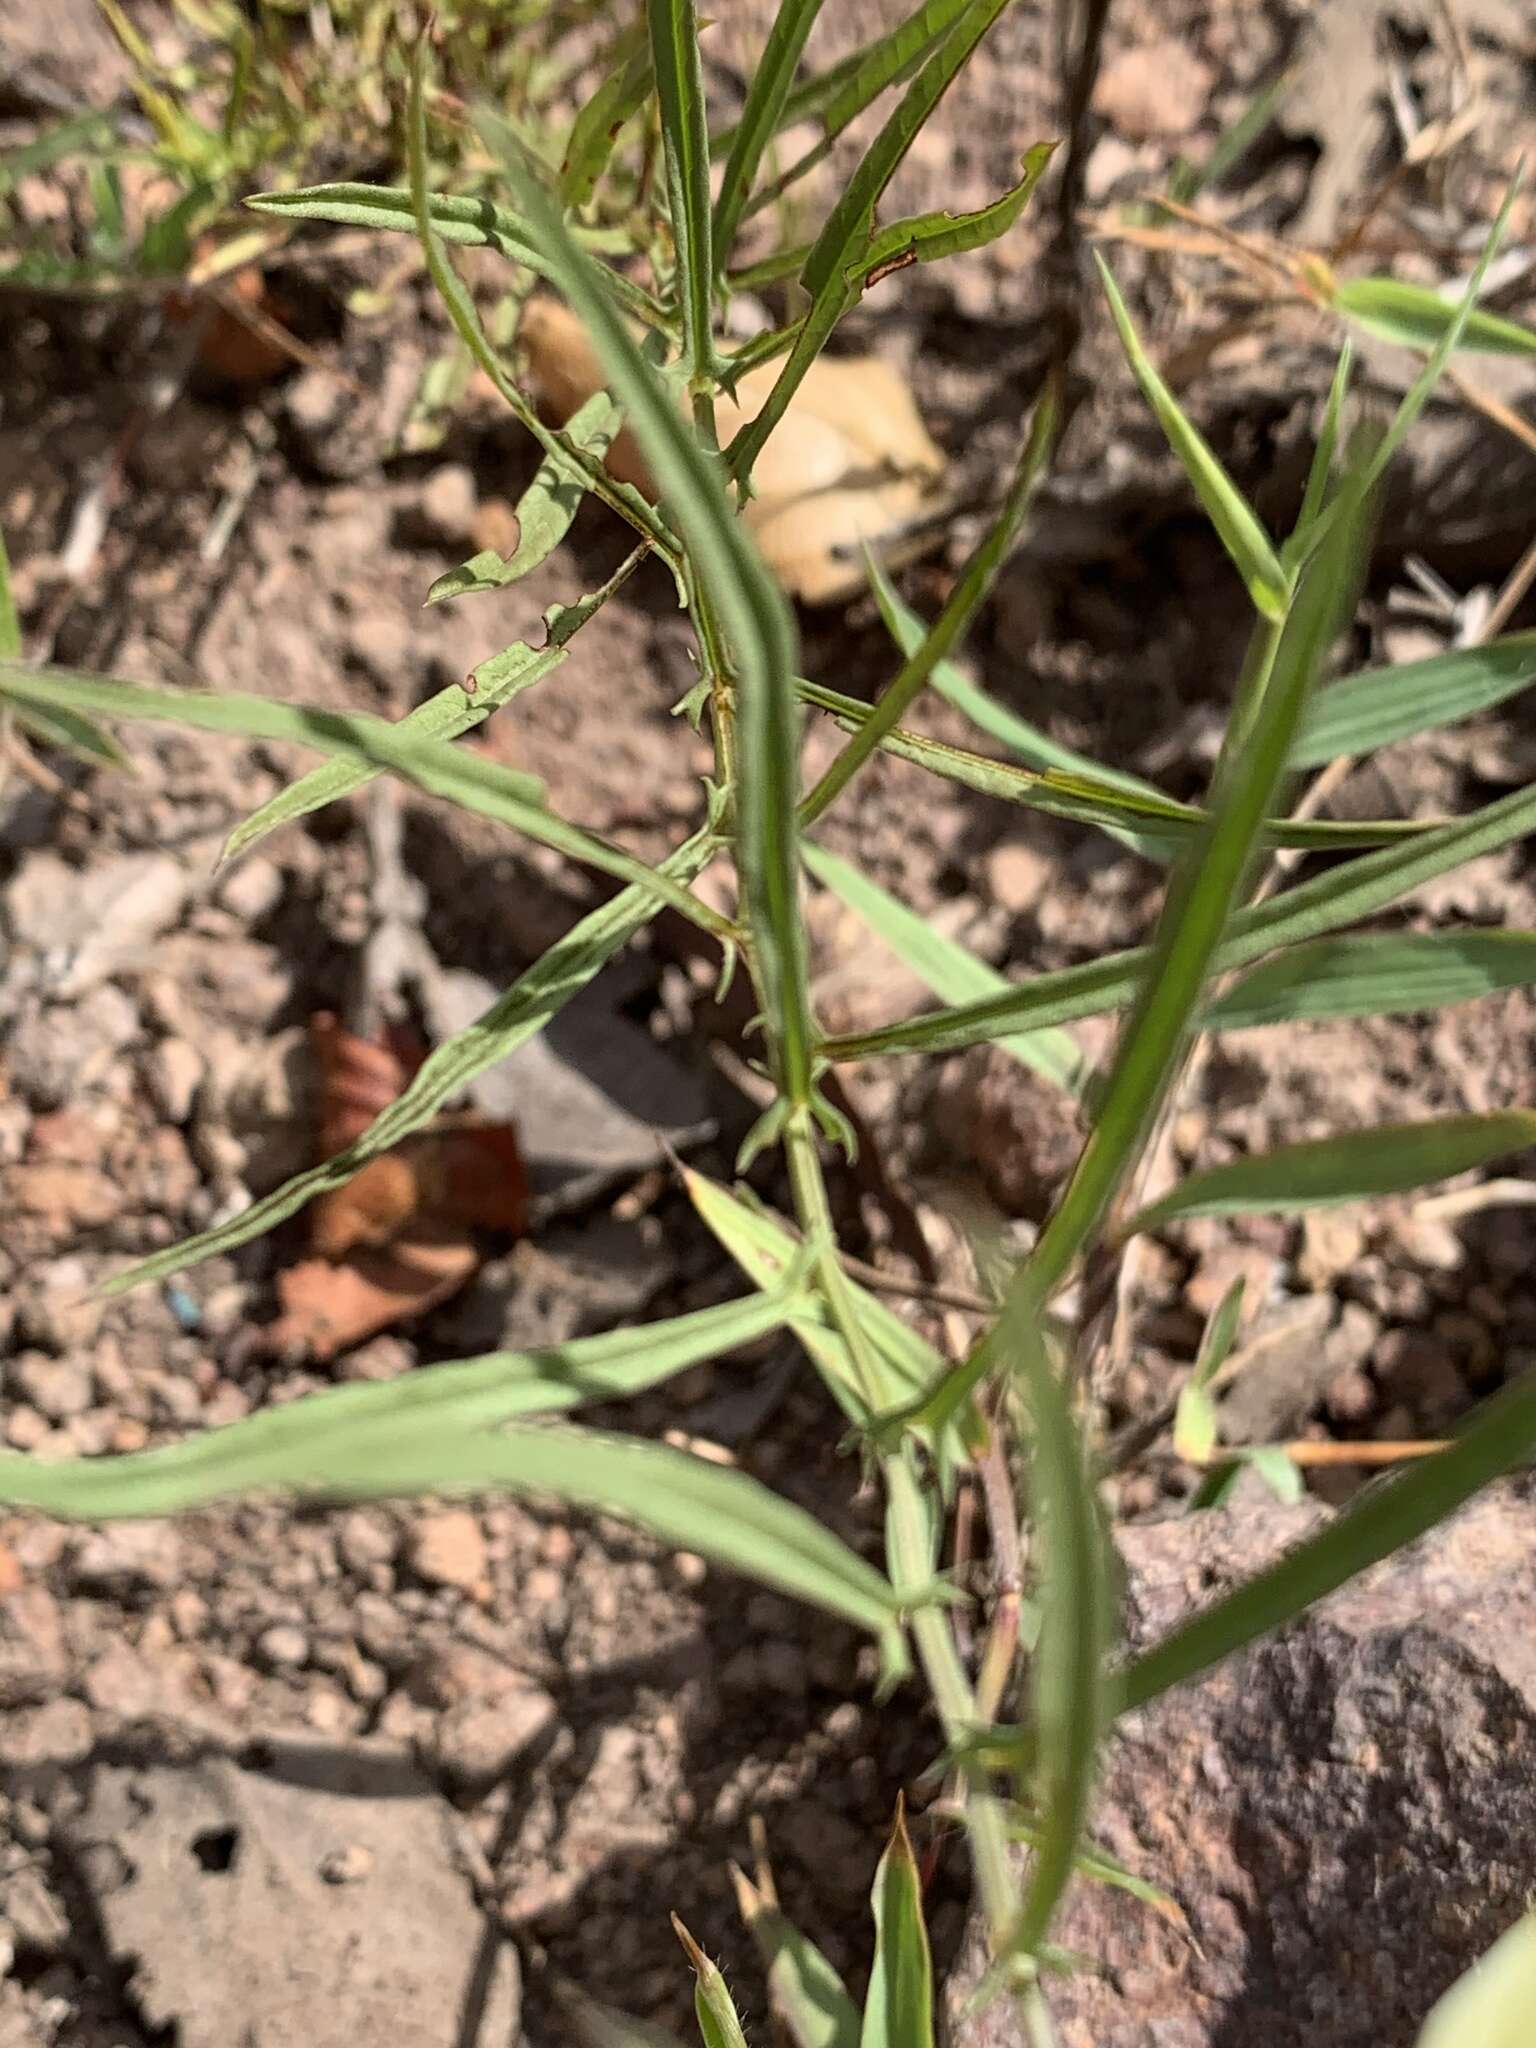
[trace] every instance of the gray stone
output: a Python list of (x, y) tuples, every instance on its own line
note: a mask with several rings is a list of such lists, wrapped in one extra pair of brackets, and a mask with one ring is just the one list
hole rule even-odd
[(380, 1748), (349, 1752), (279, 1747), (264, 1773), (209, 1759), (183, 1770), (99, 1768), (83, 1812), (67, 1826), (72, 1862), (89, 1886), (111, 1954), (131, 1968), (134, 2000), (149, 2028), (171, 2030), (182, 2048), (358, 2048), (358, 2042), (388, 2041), (392, 2048), (455, 2048), (467, 2041), (507, 2043), (520, 2039), (516, 1954), (492, 1931), (471, 1896), (452, 1842), (449, 1811), (405, 1757)]

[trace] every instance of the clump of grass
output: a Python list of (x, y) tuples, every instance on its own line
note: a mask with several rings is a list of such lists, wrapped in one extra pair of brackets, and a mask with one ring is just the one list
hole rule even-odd
[[(1097, 1756), (1117, 1717), (1188, 1681), (1430, 1525), (1536, 1445), (1536, 1383), (1518, 1381), (1482, 1405), (1450, 1448), (1392, 1478), (1280, 1563), (1138, 1656), (1117, 1649), (1103, 1534), (1063, 1291), (1178, 1217), (1311, 1208), (1420, 1185), (1536, 1143), (1531, 1108), (1339, 1133), (1191, 1174), (1149, 1206), (1130, 1198), (1137, 1166), (1199, 1037), (1248, 1023), (1431, 1008), (1536, 979), (1536, 932), (1378, 933), (1367, 921), (1421, 886), (1536, 826), (1536, 790), (1433, 825), (1314, 822), (1297, 801), (1307, 772), (1503, 700), (1536, 678), (1536, 635), (1330, 682), (1332, 651), (1353, 607), (1377, 484), (1471, 320), (1503, 216), (1463, 299), (1427, 334), (1424, 373), (1384, 432), (1350, 430), (1346, 352), (1296, 526), (1270, 535), (1157, 374), (1107, 270), (1101, 279), (1130, 362), (1253, 604), (1253, 637), (1205, 803), (1179, 803), (1120, 767), (1065, 753), (947, 666), (1023, 524), (1057, 430), (1054, 389), (1037, 394), (1004, 505), (929, 627), (879, 589), (902, 659), (873, 707), (801, 678), (794, 619), (736, 516), (764, 440), (840, 320), (879, 276), (988, 242), (1019, 217), (1049, 152), (1030, 151), (1020, 185), (976, 213), (875, 221), (887, 182), (1005, 0), (927, 0), (901, 29), (826, 75), (799, 74), (817, 0), (784, 0), (735, 127), (709, 133), (693, 0), (648, 0), (643, 26), (617, 38), (606, 85), (547, 163), (483, 100), (468, 115), (500, 178), (494, 199), (442, 194), (431, 181), (428, 42), (410, 52), (403, 186), (345, 183), (263, 194), (258, 213), (414, 236), (461, 341), (544, 451), (522, 511), (524, 567), (559, 545), (581, 494), (601, 500), (676, 577), (696, 634), (700, 681), (688, 707), (713, 737), (716, 769), (693, 834), (652, 867), (557, 815), (529, 780), (451, 743), (522, 689), (543, 685), (623, 574), (562, 615), (547, 647), (516, 643), (400, 722), (23, 666), (1, 602), (0, 694), (35, 731), (81, 743), (97, 721), (149, 720), (303, 742), (324, 760), (238, 828), (232, 851), (387, 772), (612, 874), (623, 886), (514, 982), (472, 1030), (440, 1047), (359, 1140), (226, 1222), (144, 1261), (111, 1284), (122, 1292), (248, 1242), (429, 1120), (471, 1077), (541, 1029), (666, 904), (697, 922), (755, 988), (774, 1097), (744, 1152), (781, 1151), (793, 1218), (691, 1170), (689, 1196), (750, 1284), (738, 1301), (632, 1331), (428, 1369), (391, 1384), (344, 1386), (163, 1449), (59, 1464), (0, 1457), (0, 1501), (84, 1519), (173, 1513), (258, 1487), (335, 1500), (502, 1488), (614, 1514), (859, 1625), (875, 1640), (887, 1689), (919, 1668), (936, 1711), (996, 1959), (990, 1989), (1021, 2000), (1035, 2039), (1049, 2039), (1041, 1973), (1060, 1964), (1051, 1928), (1072, 1871), (1133, 1883), (1084, 1841)], [(834, 1063), (994, 1043), (1082, 1101), (1092, 1131), (1051, 1215), (968, 1356), (952, 1363), (850, 1274), (836, 1243), (825, 1161), (852, 1139), (823, 1082)], [(1165, 872), (1164, 908), (1148, 945), (1054, 973), (1007, 981), (817, 845), (811, 831), (882, 748), (962, 783), (1114, 835)], [(887, 1503), (884, 1565), (861, 1558), (812, 1516), (744, 1475), (651, 1442), (550, 1418), (639, 1390), (780, 1327), (795, 1335), (842, 1410)], [(862, 2019), (813, 1943), (785, 1921), (762, 1874), (739, 1894), (787, 2028), (798, 2042), (931, 2043), (931, 1985), (915, 1866), (899, 1819), (875, 1884), (875, 1975)], [(768, 267), (800, 288), (792, 320), (735, 349), (719, 339), (736, 235), (798, 169), (768, 178), (769, 145), (790, 121), (817, 116), (831, 133), (883, 95), (889, 114), (809, 245), (780, 249)], [(1018, 1608), (1000, 1603), (977, 1674), (960, 1658), (941, 1538), (961, 1474), (1014, 1448), (1026, 1470), (1038, 1633), (1017, 1708)], [(508, 372), (451, 252), (486, 245), (556, 289), (585, 324), (609, 378), (609, 401), (567, 430), (545, 425)], [(943, 1007), (851, 1038), (827, 1035), (811, 1004), (803, 902), (805, 869), (848, 901), (931, 984)], [(1007, 759), (928, 742), (903, 723), (933, 683), (1009, 749)], [(612, 175), (649, 275), (599, 260), (577, 229)], [(777, 362), (773, 395), (726, 449), (714, 443), (713, 397), (746, 365)], [(1179, 1424), (1186, 1443), (1208, 1440), (1203, 1402), (1236, 1325), (1231, 1301), (1217, 1309)], [(741, 2039), (724, 1981), (690, 1941), (706, 2043)], [(848, 738), (818, 783), (802, 785), (804, 705), (830, 712)], [(618, 410), (642, 449), (659, 493), (654, 503), (603, 468)], [(1291, 846), (1339, 855), (1323, 873), (1264, 895), (1268, 855)], [(1121, 1019), (1108, 1068), (1089, 1075), (1066, 1025), (1102, 1013)], [(740, 910), (728, 920), (692, 892), (693, 879), (720, 854), (736, 863)], [(1021, 1883), (1014, 1842), (1034, 1851)]]

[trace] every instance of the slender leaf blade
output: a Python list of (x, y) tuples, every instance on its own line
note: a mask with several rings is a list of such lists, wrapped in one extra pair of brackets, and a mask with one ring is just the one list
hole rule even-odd
[(747, 2048), (745, 2036), (722, 1973), (693, 1938), (675, 1912), (672, 1916), (673, 1927), (683, 1945), (695, 1972), (695, 2014), (704, 2048)]
[[(738, 853), (757, 953), (756, 968), (785, 1092), (792, 1103), (807, 1104), (812, 1094), (808, 959), (798, 901), (798, 856), (795, 808), (798, 791), (798, 711), (791, 684), (796, 671), (794, 626), (785, 600), (730, 509), (711, 465), (591, 275), (592, 267), (571, 242), (546, 198), (516, 160), (514, 143), (506, 159), (522, 204), (556, 262), (562, 289), (590, 331), (614, 391), (643, 450), (730, 640), (735, 658), (740, 756)], [(493, 145), (508, 150), (509, 138), (495, 117), (481, 114), (481, 127)]]
[[(808, 839), (802, 842), (802, 857), (813, 876), (849, 906), (935, 994), (949, 1002), (960, 1002), (1011, 987), (1005, 977), (881, 888), (851, 864)], [(997, 1041), (1004, 1051), (1064, 1091), (1080, 1094), (1090, 1071), (1079, 1048), (1066, 1032), (1056, 1029), (1036, 1034), (1011, 1034)]]
[(646, 30), (638, 25), (618, 37), (610, 54), (608, 73), (575, 116), (560, 169), (558, 189), (564, 205), (578, 210), (589, 203), (625, 122), (637, 112), (654, 86), (654, 66)]
[(1320, 767), (1340, 756), (1358, 756), (1420, 732), (1446, 726), (1503, 703), (1536, 681), (1536, 632), (1524, 632), (1465, 648), (1458, 648), (1415, 662), (1362, 672), (1329, 685), (1313, 701), (1291, 756), (1295, 768)]
[(864, 252), (843, 273), (846, 284), (863, 290), (899, 269), (973, 251), (1000, 238), (1017, 222), (1055, 152), (1055, 142), (1035, 144), (1021, 160), (1022, 177), (997, 199), (980, 209), (958, 214), (941, 210), (901, 219), (875, 232)]
[(1309, 1606), (1432, 1528), (1482, 1487), (1536, 1452), (1536, 1374), (1528, 1372), (1480, 1405), (1450, 1448), (1413, 1464), (1379, 1486), (1362, 1493), (1350, 1508), (1275, 1564), (1221, 1599), (1126, 1666), (1115, 1688), (1118, 1712), (1138, 1709), (1176, 1685), (1186, 1683), (1261, 1636), (1292, 1621)]
[(1202, 1027), (1214, 1031), (1334, 1017), (1381, 1015), (1434, 1010), (1536, 982), (1536, 932), (1468, 929), (1421, 934), (1351, 934), (1318, 939), (1281, 953), (1244, 976), (1206, 1009)]
[(1536, 1144), (1536, 1111), (1508, 1110), (1380, 1126), (1282, 1147), (1188, 1175), (1162, 1198), (1137, 1212), (1123, 1227), (1126, 1237), (1182, 1218), (1243, 1213), (1291, 1214), (1395, 1193), (1443, 1180)]
[(823, 0), (781, 0), (764, 47), (751, 76), (745, 107), (733, 133), (715, 210), (711, 237), (717, 263), (726, 264), (765, 149), (779, 128), (805, 45)]
[(1255, 607), (1266, 619), (1279, 620), (1286, 606), (1290, 581), (1263, 527), (1203, 435), (1183, 411), (1148, 356), (1107, 263), (1094, 252), (1113, 318), (1132, 370), (1226, 550), (1243, 578)]
[(773, 2010), (795, 2048), (859, 2048), (859, 2014), (831, 1963), (817, 1946), (801, 1933), (773, 1903), (739, 1871), (733, 1871), (739, 1908), (765, 1967)]
[[(1330, 299), (1335, 310), (1366, 332), (1385, 342), (1420, 351), (1431, 351), (1443, 341), (1456, 317), (1457, 303), (1424, 286), (1388, 277), (1361, 277), (1338, 284)], [(1464, 351), (1528, 357), (1536, 356), (1536, 330), (1480, 309), (1470, 311), (1455, 346)]]
[(1529, 2035), (1531, 2014), (1536, 2011), (1536, 1913), (1528, 1911), (1436, 2002), (1418, 2038), (1417, 2048), (1487, 2048), (1523, 2048)]
[[(340, 1154), (295, 1176), (233, 1218), (136, 1263), (104, 1284), (103, 1293), (114, 1295), (183, 1270), (260, 1235), (322, 1193), (347, 1181), (371, 1159), (423, 1127), (478, 1074), (501, 1060), (541, 1030), (649, 920), (655, 910), (650, 892), (631, 886), (588, 914), (548, 950), (472, 1025), (434, 1050), (399, 1096)], [(706, 864), (716, 846), (712, 836), (700, 832), (662, 863), (675, 881), (689, 880)]]
[(933, 2048), (934, 2032), (932, 1963), (924, 1917), (921, 1877), (899, 1803), (892, 1830), (877, 1869), (871, 1896), (876, 1932), (874, 1958), (859, 2038), (859, 2048)]
[(705, 104), (694, 0), (647, 0), (647, 18), (667, 169), (669, 209), (686, 341), (686, 358), (690, 377), (708, 379), (717, 371), (711, 318), (714, 272), (709, 181), (709, 150), (704, 111)]

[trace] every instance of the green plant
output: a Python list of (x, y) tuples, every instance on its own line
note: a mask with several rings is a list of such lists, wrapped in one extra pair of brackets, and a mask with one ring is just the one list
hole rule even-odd
[[(433, 1368), (387, 1385), (341, 1387), (183, 1443), (130, 1456), (50, 1464), (0, 1458), (0, 1500), (89, 1519), (172, 1512), (255, 1487), (335, 1499), (502, 1487), (614, 1513), (859, 1624), (877, 1641), (886, 1687), (919, 1664), (935, 1705), (997, 1961), (990, 1988), (1020, 1997), (1036, 2039), (1050, 2039), (1040, 1977), (1060, 1964), (1051, 1924), (1073, 1869), (1120, 1876), (1083, 1846), (1097, 1751), (1115, 1716), (1202, 1671), (1427, 1526), (1536, 1444), (1536, 1386), (1516, 1382), (1481, 1408), (1449, 1451), (1389, 1481), (1290, 1557), (1137, 1658), (1116, 1655), (1104, 1539), (1060, 1294), (1135, 1237), (1184, 1215), (1301, 1208), (1428, 1182), (1536, 1142), (1533, 1110), (1342, 1134), (1189, 1176), (1158, 1202), (1137, 1206), (1134, 1173), (1198, 1036), (1247, 1022), (1427, 1007), (1536, 979), (1536, 933), (1375, 934), (1362, 922), (1433, 878), (1532, 829), (1536, 791), (1521, 790), (1468, 817), (1425, 825), (1317, 823), (1291, 811), (1300, 772), (1502, 700), (1536, 678), (1536, 635), (1319, 687), (1355, 598), (1375, 487), (1465, 329), (1503, 219), (1464, 298), (1434, 334), (1422, 376), (1384, 434), (1346, 433), (1346, 355), (1298, 522), (1283, 542), (1269, 535), (1148, 361), (1111, 277), (1103, 281), (1131, 363), (1252, 599), (1255, 631), (1206, 805), (1180, 804), (1141, 780), (1054, 746), (947, 666), (1023, 522), (1055, 438), (1056, 393), (1040, 391), (1004, 505), (928, 629), (879, 586), (902, 663), (873, 708), (800, 678), (793, 618), (735, 516), (763, 441), (841, 317), (882, 276), (1002, 234), (1027, 202), (1049, 152), (1031, 151), (1019, 186), (982, 211), (874, 224), (880, 195), (916, 134), (1007, 0), (926, 0), (903, 27), (835, 72), (796, 82), (817, 0), (784, 0), (740, 120), (726, 136), (707, 134), (693, 0), (647, 0), (645, 34), (619, 38), (601, 125), (579, 119), (560, 170), (538, 163), (489, 107), (473, 118), (505, 178), (505, 201), (435, 195), (428, 179), (429, 51), (415, 47), (405, 130), (408, 188), (342, 184), (263, 195), (260, 213), (414, 234), (459, 337), (545, 453), (522, 511), (522, 570), (559, 544), (579, 496), (591, 491), (635, 531), (636, 550), (611, 582), (557, 617), (547, 647), (508, 647), (398, 724), (236, 695), (165, 690), (22, 663), (0, 646), (0, 692), (28, 720), (145, 719), (304, 742), (326, 758), (236, 832), (231, 852), (387, 771), (559, 849), (623, 884), (523, 975), (470, 1031), (442, 1046), (358, 1141), (230, 1220), (119, 1275), (117, 1292), (243, 1244), (425, 1123), (478, 1071), (539, 1030), (665, 903), (695, 921), (754, 984), (774, 1098), (743, 1152), (781, 1151), (794, 1220), (693, 1171), (684, 1178), (699, 1215), (752, 1282), (743, 1300), (639, 1330)], [(852, 1141), (822, 1082), (832, 1062), (995, 1042), (1083, 1101), (1093, 1130), (1054, 1210), (968, 1357), (952, 1365), (850, 1274), (836, 1242), (825, 1157)], [(1018, 983), (995, 976), (806, 835), (880, 747), (964, 783), (1116, 835), (1168, 871), (1161, 922), (1149, 946)], [(648, 552), (673, 571), (696, 631), (701, 679), (685, 708), (712, 733), (716, 763), (694, 834), (653, 868), (553, 813), (534, 783), (451, 743), (560, 665), (569, 640)], [(885, 1568), (858, 1556), (808, 1514), (742, 1475), (658, 1445), (546, 1418), (642, 1388), (780, 1326), (798, 1337), (885, 1491)], [(796, 2040), (926, 2044), (927, 1962), (910, 1855), (899, 1823), (877, 1884), (876, 1988), (862, 2021), (759, 1884), (742, 1897)], [(896, 87), (893, 109), (814, 238), (755, 267), (802, 288), (793, 319), (732, 351), (717, 338), (735, 231), (806, 164), (763, 182), (769, 140), (809, 111), (831, 131)], [(1037, 1626), (1022, 1717), (1011, 1720), (1019, 1615), (1001, 1603), (974, 1679), (958, 1653), (940, 1553), (957, 1474), (1016, 1442), (1026, 1471)], [(511, 376), (450, 256), (463, 243), (486, 245), (553, 284), (587, 325), (609, 377), (611, 399), (565, 430), (545, 425)], [(856, 908), (933, 986), (946, 1008), (854, 1038), (827, 1037), (810, 1005), (802, 896), (804, 867)], [(648, 285), (583, 250), (568, 214), (595, 194), (631, 107), (642, 116), (624, 189), (650, 208)], [(931, 681), (1018, 760), (936, 744), (902, 724)], [(768, 405), (721, 451), (711, 399), (747, 365), (782, 362)], [(802, 705), (827, 711), (848, 741), (814, 788), (800, 786)], [(602, 467), (617, 407), (660, 486), (655, 505)], [(1262, 862), (1280, 846), (1349, 856), (1261, 900)], [(1064, 1024), (1124, 1012), (1108, 1071), (1091, 1076)], [(735, 860), (740, 909), (727, 919), (692, 892), (693, 878), (719, 853)], [(701, 1968), (699, 2017), (706, 2042), (740, 2038), (719, 1974)], [(1223, 1303), (1180, 1422), (1198, 1432), (1204, 1384), (1232, 1337)], [(1022, 1888), (1009, 1853), (1017, 1840), (1034, 1849)], [(791, 1991), (820, 1988), (797, 2022)], [(454, 590), (488, 587), (472, 563)], [(709, 160), (726, 160), (711, 202)]]

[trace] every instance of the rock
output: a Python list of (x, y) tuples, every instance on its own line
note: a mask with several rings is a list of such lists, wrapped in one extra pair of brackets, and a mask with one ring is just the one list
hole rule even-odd
[(43, 1005), (32, 999), (22, 1002), (8, 1037), (7, 1064), (11, 1086), (35, 1108), (48, 1110), (74, 1100), (101, 1081), (122, 1049), (132, 1042), (139, 1030), (139, 1016), (131, 1000), (118, 988), (105, 984), (94, 989), (78, 1004)]
[(12, 1388), (40, 1414), (52, 1422), (60, 1422), (82, 1414), (91, 1406), (93, 1395), (92, 1378), (88, 1366), (69, 1359), (52, 1357), (40, 1351), (26, 1351), (11, 1361), (6, 1370), (8, 1389)]
[(310, 1648), (309, 1639), (304, 1629), (294, 1624), (276, 1623), (264, 1630), (256, 1640), (255, 1651), (261, 1663), (271, 1670), (296, 1670), (308, 1661)]
[[(1123, 1721), (1110, 1743), (1091, 1833), (1138, 1874), (1167, 1889), (1189, 1920), (1187, 1932), (1109, 1887), (1078, 1882), (1051, 1939), (1100, 1963), (1102, 1969), (1048, 1980), (1060, 2048), (1217, 2048), (1257, 2041), (1269, 2048), (1408, 2048), (1435, 1998), (1525, 1910), (1536, 1821), (1536, 1482), (1502, 1483), (1403, 1554), (1349, 1585), (1289, 1628)], [(1328, 1519), (1311, 1506), (1202, 1514), (1118, 1532), (1128, 1580), (1128, 1634), (1142, 1647)], [(1026, 2038), (1006, 2000), (967, 2011), (983, 1958), (976, 1927), (946, 1991), (954, 2048), (1022, 2048)]]
[(468, 1700), (434, 1717), (430, 1742), (430, 1761), (464, 1788), (484, 1788), (505, 1777), (516, 1761), (543, 1739), (556, 1722), (558, 1711), (554, 1698), (536, 1686), (526, 1686), (502, 1694), (492, 1700)]
[(181, 1535), (173, 1523), (147, 1520), (113, 1525), (85, 1534), (67, 1565), (67, 1581), (70, 1591), (121, 1597), (145, 1590), (164, 1593), (183, 1579), (184, 1555)]
[(81, 1701), (61, 1696), (35, 1708), (10, 1709), (0, 1717), (0, 1766), (18, 1770), (38, 1769), (45, 1766), (78, 1764), (89, 1754), (92, 1744), (91, 1714)]
[(184, 1039), (168, 1038), (157, 1043), (147, 1058), (144, 1071), (145, 1081), (156, 1108), (170, 1123), (180, 1125), (188, 1122), (205, 1070), (205, 1063), (197, 1048)]
[(406, 1551), (410, 1567), (427, 1583), (455, 1588), (475, 1595), (487, 1587), (487, 1556), (484, 1536), (476, 1516), (467, 1510), (448, 1509), (426, 1514), (411, 1532)]
[(255, 924), (275, 910), (282, 899), (285, 887), (282, 872), (275, 863), (259, 857), (250, 857), (240, 862), (223, 882), (217, 892), (218, 902), (248, 926)]
[(439, 466), (425, 482), (413, 504), (403, 507), (398, 521), (400, 538), (410, 544), (456, 549), (467, 548), (474, 542), (478, 496), (473, 472), (464, 464), (451, 463)]
[(389, 691), (398, 683), (401, 672), (403, 635), (400, 621), (393, 614), (371, 610), (353, 618), (347, 625), (345, 642), (348, 659), (381, 690)]
[(990, 898), (1011, 914), (1020, 914), (1032, 908), (1051, 881), (1055, 865), (1045, 854), (1025, 842), (1013, 841), (998, 846), (989, 853), (986, 863), (986, 886)]
[(1169, 38), (1134, 45), (1103, 65), (1093, 95), (1093, 108), (1125, 139), (1136, 143), (1156, 137), (1182, 137), (1197, 125), (1208, 104), (1215, 77), (1210, 67), (1180, 40)]
[(169, 853), (123, 853), (77, 868), (47, 850), (27, 856), (9, 887), (5, 913), (14, 942), (39, 956), (45, 982), (56, 996), (77, 997), (118, 972), (147, 966), (150, 943), (178, 920), (188, 892), (188, 874), (179, 861)]
[(310, 1744), (277, 1749), (265, 1774), (209, 1758), (180, 1769), (98, 1768), (83, 1811), (67, 1823), (69, 1858), (89, 1891), (110, 1953), (131, 1972), (133, 1997), (149, 2031), (171, 2035), (188, 2048), (356, 2048), (357, 2042), (388, 2041), (395, 2048), (455, 2048), (472, 2009), (476, 2037), (488, 2043), (520, 2039), (518, 1975), (513, 1951), (490, 1932), (458, 1864), (446, 1809), (428, 1782), (397, 1752)]
[(117, 1183), (95, 1166), (62, 1160), (45, 1160), (9, 1169), (7, 1181), (7, 1195), (16, 1209), (41, 1219), (50, 1236), (61, 1237), (109, 1222), (119, 1213), (123, 1196)]
[(284, 390), (283, 418), (291, 450), (304, 466), (325, 479), (346, 480), (363, 475), (375, 466), (379, 450), (368, 434), (352, 430), (357, 406), (352, 384), (342, 372), (319, 364), (304, 369)]
[(397, 1534), (393, 1523), (381, 1513), (360, 1507), (344, 1514), (337, 1525), (337, 1547), (342, 1560), (350, 1570), (366, 1573), (379, 1565), (392, 1563), (397, 1546)]

